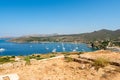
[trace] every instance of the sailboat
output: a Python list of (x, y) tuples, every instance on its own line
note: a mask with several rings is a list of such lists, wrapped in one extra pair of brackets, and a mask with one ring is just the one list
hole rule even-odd
[(78, 49), (78, 47), (75, 48)]
[(76, 52), (76, 49), (73, 49), (73, 52)]
[(29, 46), (32, 48), (32, 45)]
[(0, 48), (0, 52), (4, 52), (6, 50), (4, 48)]
[(59, 48), (61, 46), (58, 45), (57, 47)]
[(46, 51), (47, 50), (50, 48), (46, 47)]
[(64, 52), (65, 50), (65, 48), (63, 43), (62, 42), (62, 48)]
[(53, 49), (52, 52), (56, 52), (56, 49)]

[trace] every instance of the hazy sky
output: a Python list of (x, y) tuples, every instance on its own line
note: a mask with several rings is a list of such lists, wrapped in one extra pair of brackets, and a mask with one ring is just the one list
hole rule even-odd
[(120, 0), (0, 0), (0, 36), (18, 36), (28, 34), (46, 34), (57, 33), (64, 34), (81, 33), (95, 31), (93, 30), (106, 29), (115, 30), (120, 28)]

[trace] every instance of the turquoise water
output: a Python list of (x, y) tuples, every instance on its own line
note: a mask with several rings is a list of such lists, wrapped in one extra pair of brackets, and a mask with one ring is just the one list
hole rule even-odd
[(19, 55), (23, 55), (38, 54), (38, 53), (42, 54), (54, 52), (64, 52), (79, 51), (86, 52), (93, 51), (93, 49), (86, 46), (88, 45), (81, 43), (82, 44), (67, 43), (17, 43), (7, 42), (8, 39), (0, 39), (0, 56), (11, 55), (16, 55), (14, 56)]

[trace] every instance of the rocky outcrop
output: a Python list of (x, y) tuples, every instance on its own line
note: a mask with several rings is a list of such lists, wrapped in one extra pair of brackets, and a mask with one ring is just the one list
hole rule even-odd
[(0, 65), (0, 69), (11, 69), (18, 68), (24, 66), (25, 66), (26, 61), (25, 63), (25, 61), (21, 61), (17, 62), (9, 63), (2, 64)]

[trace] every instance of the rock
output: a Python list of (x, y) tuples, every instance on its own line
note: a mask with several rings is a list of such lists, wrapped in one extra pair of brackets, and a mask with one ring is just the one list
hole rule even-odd
[(91, 54), (80, 54), (81, 55), (78, 57), (84, 58), (88, 58), (88, 59), (92, 57)]
[(18, 74), (14, 73), (16, 74), (10, 74), (4, 75), (0, 75), (0, 80), (19, 80), (19, 78)]
[(92, 67), (89, 69), (94, 70), (95, 70), (95, 67)]
[(21, 61), (21, 66), (25, 66), (26, 62), (27, 61)]
[(38, 63), (39, 62), (35, 59), (31, 59), (30, 62), (33, 66), (34, 65)]
[(0, 69), (4, 68), (3, 67), (2, 63), (0, 66)]
[(104, 70), (105, 69), (99, 68), (98, 71), (98, 75), (101, 76), (105, 73)]
[(15, 61), (20, 61), (22, 59), (16, 56), (15, 59)]
[(88, 76), (87, 74), (87, 79), (92, 80), (93, 80), (94, 76), (89, 74)]
[(14, 62), (13, 65), (14, 68), (17, 68), (22, 66), (22, 63), (20, 62)]
[(85, 64), (81, 64), (80, 67), (80, 69), (85, 69), (86, 65), (85, 67)]
[(25, 61), (20, 61), (20, 62), (8, 63), (2, 64), (0, 65), (0, 69), (11, 69), (23, 66), (25, 66), (26, 61), (25, 63)]
[(6, 63), (2, 65), (2, 68), (5, 69), (12, 69), (13, 68), (13, 64), (11, 63)]

